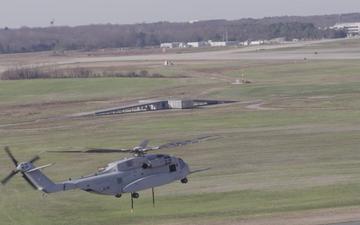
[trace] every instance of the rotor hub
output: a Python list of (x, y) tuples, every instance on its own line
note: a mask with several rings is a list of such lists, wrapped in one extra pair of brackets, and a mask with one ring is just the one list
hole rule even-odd
[(20, 163), (17, 167), (17, 170), (22, 172), (26, 172), (32, 169), (33, 168), (32, 164), (27, 162), (22, 162), (24, 163)]

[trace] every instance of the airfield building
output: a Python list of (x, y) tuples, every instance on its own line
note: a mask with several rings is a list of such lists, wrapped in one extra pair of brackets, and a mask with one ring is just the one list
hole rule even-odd
[(160, 44), (160, 48), (170, 48), (168, 49), (177, 48), (187, 48), (189, 47), (186, 43), (182, 42), (173, 42), (171, 43), (162, 43)]
[(175, 42), (171, 43), (161, 43), (160, 47), (163, 48), (178, 48), (180, 44), (181, 43)]
[(162, 43), (160, 44), (160, 48), (166, 49), (179, 48), (192, 48), (211, 47), (221, 47), (234, 46), (243, 45), (243, 44), (237, 41), (214, 41), (210, 40), (208, 41), (190, 42), (184, 43), (186, 42), (180, 42)]
[(187, 43), (188, 47), (196, 48), (205, 47), (209, 46), (209, 43), (204, 41), (200, 42), (189, 42)]
[(261, 40), (255, 40), (257, 41), (252, 41), (248, 44), (251, 45), (261, 45), (265, 44), (265, 41)]
[(339, 30), (344, 30), (348, 33), (347, 34), (349, 37), (358, 36), (360, 35), (360, 22), (356, 22), (358, 23), (339, 23), (332, 27), (332, 29)]
[(239, 44), (239, 42), (233, 41), (213, 41), (209, 40), (208, 42), (211, 47), (220, 47), (235, 46)]

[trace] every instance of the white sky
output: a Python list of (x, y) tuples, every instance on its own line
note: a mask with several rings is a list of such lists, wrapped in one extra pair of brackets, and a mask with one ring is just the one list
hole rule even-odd
[(360, 0), (216, 0), (105, 0), (0, 0), (0, 27), (41, 26), (49, 26), (51, 20), (55, 19), (55, 25), (78, 25), (108, 23), (127, 24), (132, 23), (166, 21), (182, 21), (216, 19), (238, 19), (246, 17), (250, 17), (259, 18), (269, 16), (298, 15), (335, 14), (339, 13), (360, 12)]

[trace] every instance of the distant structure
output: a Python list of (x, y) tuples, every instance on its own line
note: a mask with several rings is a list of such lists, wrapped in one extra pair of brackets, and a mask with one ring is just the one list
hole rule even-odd
[(248, 44), (251, 45), (261, 45), (265, 44), (265, 41), (263, 40), (255, 40), (257, 41), (252, 41)]
[(208, 41), (190, 42), (184, 43), (186, 42), (177, 42), (161, 43), (160, 45), (160, 49), (161, 47), (165, 53), (166, 49), (181, 48), (192, 48), (213, 47), (217, 47), (238, 46), (248, 46), (261, 45), (275, 43), (281, 43), (283, 42), (283, 38), (278, 38), (280, 39), (274, 39), (270, 41), (262, 40), (258, 40), (250, 41), (250, 40), (242, 42), (236, 41), (225, 41), (227, 40), (221, 41), (214, 41), (210, 40)]
[(160, 44), (160, 48), (166, 49), (169, 48), (167, 49), (178, 48), (188, 48), (188, 45), (186, 43), (182, 42), (174, 42), (170, 43), (162, 43)]
[(240, 81), (240, 79), (235, 79), (237, 80), (233, 83), (232, 84), (238, 85), (242, 84)]
[(224, 41), (222, 41), (214, 42), (210, 40), (209, 42), (208, 42), (211, 47), (224, 47), (228, 46), (228, 42)]
[(236, 46), (240, 44), (240, 42), (234, 41), (215, 41), (209, 40), (208, 43), (211, 47), (223, 47), (232, 46)]
[(191, 24), (193, 24), (199, 22), (199, 20), (192, 20), (188, 22)]
[(231, 83), (236, 85), (245, 84), (250, 84), (253, 82), (251, 81), (246, 79), (244, 74), (241, 74), (241, 81), (240, 79), (236, 79), (235, 82)]
[(192, 42), (183, 43), (185, 42), (162, 43), (160, 44), (160, 48), (164, 49), (183, 48), (192, 48), (211, 47), (218, 47), (235, 46), (242, 45), (242, 42), (232, 41), (214, 41), (208, 40), (210, 41)]
[(190, 109), (199, 107), (204, 106), (212, 105), (223, 104), (235, 103), (237, 101), (229, 101), (213, 100), (191, 99), (173, 99), (165, 100), (151, 99), (149, 100), (141, 100), (136, 104), (123, 106), (112, 108), (104, 109), (92, 112), (87, 112), (73, 115), (71, 115), (75, 117), (84, 116), (99, 116), (119, 114), (132, 113), (142, 112), (149, 111), (168, 110), (175, 109)]
[(179, 47), (179, 43), (178, 42), (175, 42), (171, 43), (161, 43), (160, 47), (163, 48), (178, 48)]
[(340, 30), (345, 30), (349, 38), (350, 37), (359, 36), (360, 34), (360, 22), (355, 22), (357, 23), (339, 23), (332, 27), (331, 28), (331, 29)]
[(199, 42), (188, 42), (187, 45), (189, 47), (196, 48), (205, 47), (209, 46), (209, 43), (205, 41), (201, 41)]
[(164, 61), (164, 66), (172, 66), (175, 64), (171, 61), (168, 60)]

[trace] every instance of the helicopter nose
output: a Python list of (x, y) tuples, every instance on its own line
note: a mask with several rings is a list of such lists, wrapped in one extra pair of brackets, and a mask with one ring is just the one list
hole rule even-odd
[(190, 173), (190, 169), (189, 165), (185, 163), (184, 170), (186, 174), (189, 174)]
[(185, 173), (188, 174), (190, 173), (190, 169), (187, 163), (185, 163), (181, 158), (177, 159), (179, 160), (181, 170)]

